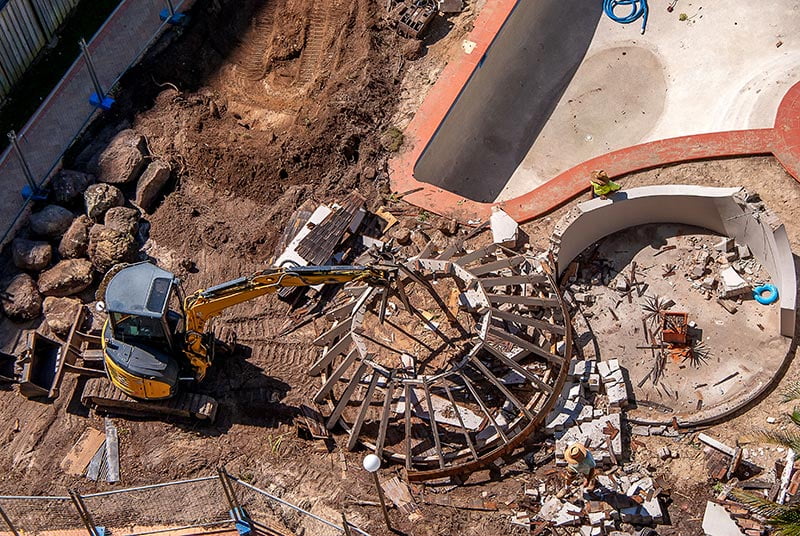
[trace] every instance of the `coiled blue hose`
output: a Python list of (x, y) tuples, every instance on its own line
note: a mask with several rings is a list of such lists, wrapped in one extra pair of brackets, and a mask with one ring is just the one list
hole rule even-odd
[[(641, 33), (644, 34), (648, 16), (648, 7), (647, 0), (604, 0), (603, 7), (605, 14), (610, 18), (618, 23), (627, 24), (634, 22), (643, 16)], [(619, 16), (614, 13), (617, 6), (626, 6), (631, 5), (631, 12), (625, 16)]]

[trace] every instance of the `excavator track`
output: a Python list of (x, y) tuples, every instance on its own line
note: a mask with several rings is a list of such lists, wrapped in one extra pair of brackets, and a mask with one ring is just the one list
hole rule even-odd
[(217, 401), (209, 396), (188, 392), (182, 392), (170, 399), (157, 401), (149, 401), (136, 399), (128, 396), (117, 388), (106, 378), (92, 378), (87, 381), (81, 397), (82, 404), (99, 412), (115, 413), (133, 416), (169, 416), (198, 419), (210, 422), (214, 421), (218, 407)]

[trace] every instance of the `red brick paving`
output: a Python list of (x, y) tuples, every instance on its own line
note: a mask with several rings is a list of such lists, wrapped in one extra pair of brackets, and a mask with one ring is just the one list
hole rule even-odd
[(568, 169), (530, 192), (500, 203), (485, 203), (477, 202), (430, 184), (417, 181), (413, 175), (414, 166), (472, 74), (480, 65), (487, 49), (516, 4), (516, 0), (498, 0), (486, 6), (475, 21), (475, 28), (467, 38), (477, 44), (471, 54), (462, 55), (448, 64), (406, 130), (404, 150), (389, 162), (391, 190), (405, 195), (404, 200), (426, 210), (467, 223), (476, 223), (488, 219), (493, 205), (499, 205), (519, 222), (531, 221), (588, 190), (590, 171), (603, 168), (612, 178), (669, 164), (714, 158), (773, 154), (790, 174), (800, 182), (800, 82), (790, 88), (780, 104), (773, 128), (731, 131), (678, 137), (636, 145), (599, 156)]

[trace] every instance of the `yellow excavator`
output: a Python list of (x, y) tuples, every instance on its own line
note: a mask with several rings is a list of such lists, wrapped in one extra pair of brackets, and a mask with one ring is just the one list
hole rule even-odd
[(184, 298), (177, 278), (171, 273), (147, 261), (123, 267), (107, 282), (102, 307), (108, 314), (101, 333), (104, 366), (108, 378), (93, 378), (88, 380), (81, 397), (84, 404), (99, 410), (138, 415), (149, 414), (171, 415), (213, 420), (216, 413), (216, 401), (205, 395), (194, 393), (180, 386), (185, 380), (202, 381), (212, 364), (217, 340), (210, 328), (210, 320), (229, 307), (286, 288), (365, 281), (370, 284), (385, 285), (395, 277), (395, 269), (390, 266), (296, 266), (271, 268), (196, 292)]

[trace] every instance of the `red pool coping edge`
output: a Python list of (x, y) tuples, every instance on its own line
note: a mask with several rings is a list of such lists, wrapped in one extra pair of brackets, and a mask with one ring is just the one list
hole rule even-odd
[(493, 206), (499, 206), (520, 223), (535, 219), (577, 196), (588, 192), (590, 171), (603, 168), (612, 178), (665, 165), (716, 158), (773, 154), (790, 175), (800, 182), (800, 82), (791, 87), (781, 101), (773, 128), (730, 131), (677, 137), (636, 145), (599, 156), (572, 167), (527, 193), (506, 201), (495, 203), (477, 202), (431, 184), (418, 181), (414, 176), (414, 167), (471, 76), (480, 66), (490, 45), (517, 4), (517, 0), (495, 0), (485, 6), (474, 22), (474, 28), (466, 39), (476, 44), (471, 54), (464, 53), (448, 64), (404, 132), (405, 141), (402, 150), (389, 161), (390, 184), (393, 191), (403, 195), (404, 200), (425, 210), (472, 225), (488, 220)]

